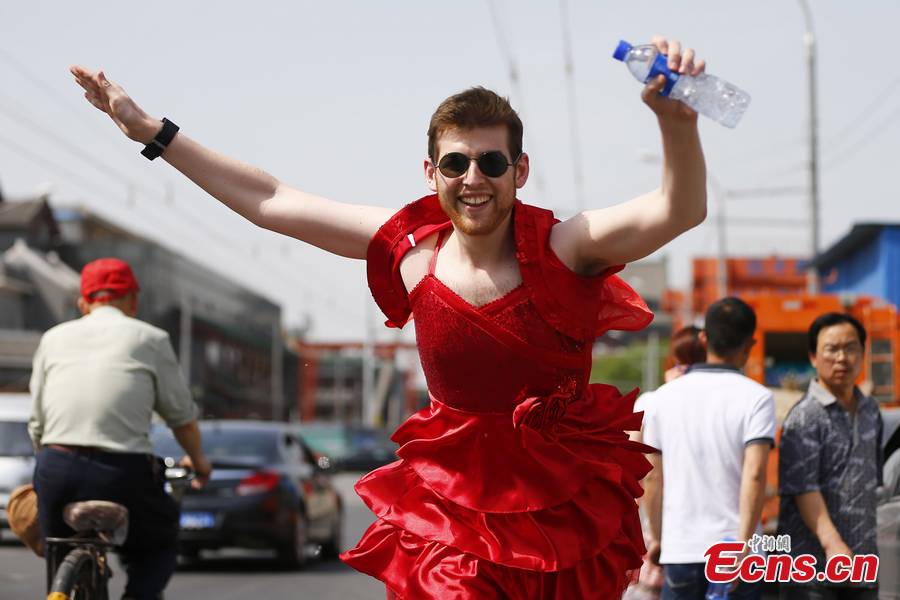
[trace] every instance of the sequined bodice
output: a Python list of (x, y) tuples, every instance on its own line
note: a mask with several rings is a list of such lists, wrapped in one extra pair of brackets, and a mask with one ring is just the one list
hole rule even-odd
[(542, 318), (532, 301), (530, 288), (524, 283), (507, 294), (483, 306), (475, 307), (463, 299), (430, 272), (410, 293), (420, 357), (430, 393), (436, 398), (454, 408), (476, 412), (509, 412), (523, 395), (538, 395), (550, 393), (571, 380), (580, 387), (585, 383), (590, 365), (590, 355), (586, 353), (585, 344), (561, 334)]

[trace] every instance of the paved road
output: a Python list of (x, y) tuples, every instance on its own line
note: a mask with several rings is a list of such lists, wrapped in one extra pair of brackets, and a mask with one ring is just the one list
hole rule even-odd
[[(222, 600), (239, 600), (283, 597), (298, 600), (309, 598), (317, 600), (383, 600), (385, 595), (383, 586), (373, 579), (355, 572), (338, 561), (315, 561), (303, 572), (287, 572), (275, 569), (265, 555), (246, 553), (230, 553), (213, 556), (199, 566), (182, 568), (175, 574), (166, 592), (166, 600), (201, 600), (207, 598)], [(0, 600), (24, 600), (45, 598), (44, 563), (21, 546), (6, 542), (0, 545)], [(354, 544), (372, 521), (371, 514), (353, 492), (352, 486), (358, 475), (337, 475), (334, 482), (344, 498), (347, 511), (344, 548)], [(112, 600), (120, 597), (124, 581), (121, 569), (117, 569), (117, 574), (110, 583)]]

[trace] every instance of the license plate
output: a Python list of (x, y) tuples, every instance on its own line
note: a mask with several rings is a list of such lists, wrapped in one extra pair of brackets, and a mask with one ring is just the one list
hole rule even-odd
[(215, 515), (210, 512), (187, 512), (181, 514), (180, 521), (180, 527), (183, 529), (205, 529), (215, 527)]

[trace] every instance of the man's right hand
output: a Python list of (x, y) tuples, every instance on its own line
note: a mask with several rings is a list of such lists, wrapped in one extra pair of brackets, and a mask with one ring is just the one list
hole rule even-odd
[(189, 456), (185, 456), (179, 461), (179, 465), (192, 470), (194, 474), (194, 478), (191, 482), (193, 489), (201, 489), (206, 486), (210, 478), (212, 471), (211, 463), (207, 460), (205, 456), (198, 457), (195, 461)]
[(831, 560), (834, 556), (841, 555), (851, 557), (853, 556), (853, 552), (840, 536), (836, 536), (834, 540), (826, 544), (823, 544), (823, 548), (826, 556), (826, 562)]
[(102, 71), (91, 71), (79, 65), (75, 65), (69, 68), (76, 81), (85, 91), (84, 97), (95, 107), (110, 116), (123, 133), (131, 139), (145, 144), (149, 143), (161, 129), (161, 121), (150, 116), (137, 105), (120, 86), (109, 81)]

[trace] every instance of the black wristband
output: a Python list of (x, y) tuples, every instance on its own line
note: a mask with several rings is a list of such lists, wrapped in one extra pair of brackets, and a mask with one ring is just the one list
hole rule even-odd
[(166, 118), (162, 118), (163, 127), (151, 142), (147, 144), (140, 153), (151, 161), (160, 156), (169, 144), (174, 138), (179, 129), (177, 125)]

